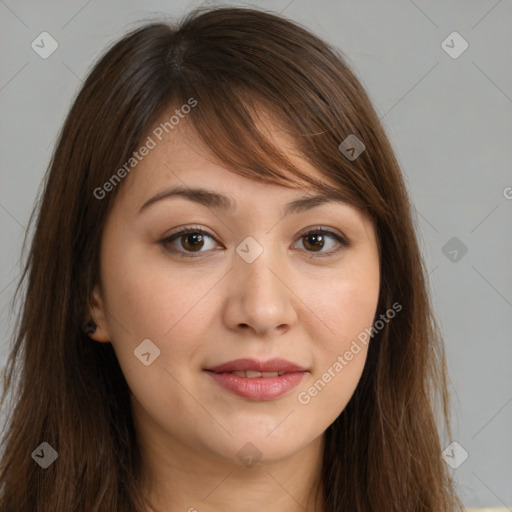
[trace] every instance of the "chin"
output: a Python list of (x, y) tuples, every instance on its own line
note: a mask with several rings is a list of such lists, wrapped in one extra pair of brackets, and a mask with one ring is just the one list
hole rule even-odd
[(301, 429), (295, 427), (291, 429), (284, 428), (282, 424), (276, 428), (275, 426), (280, 422), (276, 422), (274, 427), (263, 429), (249, 425), (242, 426), (239, 430), (231, 431), (233, 438), (229, 438), (227, 442), (230, 446), (229, 451), (236, 462), (246, 465), (246, 460), (253, 460), (258, 459), (258, 463), (269, 463), (278, 462), (292, 456), (314, 440), (304, 437), (301, 433)]

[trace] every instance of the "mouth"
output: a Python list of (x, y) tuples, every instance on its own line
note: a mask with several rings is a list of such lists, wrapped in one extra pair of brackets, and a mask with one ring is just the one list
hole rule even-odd
[(263, 375), (269, 373), (281, 375), (294, 372), (304, 372), (308, 370), (285, 359), (280, 358), (276, 358), (265, 361), (260, 361), (250, 358), (243, 358), (234, 360), (212, 367), (205, 370), (220, 373), (246, 372), (246, 375), (239, 375), (251, 378), (266, 376), (270, 377), (275, 375)]
[(284, 359), (274, 359), (266, 361), (258, 361), (254, 359), (237, 359), (204, 370), (222, 389), (243, 398), (255, 401), (264, 401), (276, 399), (290, 391), (298, 385), (308, 371), (304, 368)]
[(262, 378), (276, 377), (281, 376), (286, 374), (288, 372), (263, 372), (252, 370), (234, 370), (236, 371), (222, 372), (213, 372), (216, 373), (226, 373), (236, 375), (240, 377), (251, 378), (257, 378), (264, 377)]

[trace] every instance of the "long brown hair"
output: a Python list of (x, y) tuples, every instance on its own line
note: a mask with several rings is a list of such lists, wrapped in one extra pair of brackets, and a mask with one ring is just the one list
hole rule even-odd
[[(366, 365), (358, 386), (346, 408), (327, 430), (321, 486), (325, 497), (325, 512), (450, 512), (462, 509), (443, 459), (437, 418), (450, 433), (446, 368), (442, 343), (429, 302), (425, 271), (416, 237), (407, 191), (390, 143), (364, 89), (346, 64), (343, 54), (298, 25), (276, 15), (252, 9), (234, 8), (202, 8), (187, 15), (178, 26), (165, 22), (147, 22), (115, 43), (93, 67), (67, 116), (47, 172), (43, 194), (32, 215), (37, 221), (28, 257), (15, 294), (16, 301), (24, 283), (26, 287), (4, 380), (2, 407), (11, 414), (4, 434), (0, 478), (0, 511), (41, 512), (142, 512), (147, 505), (139, 487), (141, 457), (132, 420), (129, 390), (111, 344), (93, 342), (82, 330), (93, 287), (99, 280), (99, 251), (104, 222), (123, 181), (99, 199), (97, 191), (129, 160), (166, 108), (198, 101), (187, 117), (199, 136), (231, 171), (256, 180), (288, 186), (298, 183), (289, 177), (301, 177), (318, 190), (332, 192), (371, 215), (377, 230), (381, 262), (381, 287), (376, 319), (397, 301), (404, 308), (370, 342)], [(298, 151), (328, 179), (320, 182), (300, 172), (257, 126), (258, 112), (269, 112), (295, 143)], [(352, 133), (365, 144), (365, 150), (352, 161), (338, 147)], [(44, 441), (59, 455), (46, 470), (36, 463), (34, 452)], [(7, 390), (12, 392), (13, 404), (5, 402)]]

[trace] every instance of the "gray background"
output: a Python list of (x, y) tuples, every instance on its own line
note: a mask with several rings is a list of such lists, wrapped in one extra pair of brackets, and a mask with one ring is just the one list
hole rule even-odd
[[(511, 269), (512, 195), (512, 134), (512, 4), (511, 0), (453, 1), (396, 0), (392, 1), (275, 0), (263, 2), (231, 4), (269, 8), (301, 23), (342, 50), (376, 106), (404, 172), (417, 215), (417, 229), (429, 272), (432, 298), (445, 339), (453, 392), (454, 439), (445, 439), (443, 447), (456, 440), (470, 455), (453, 473), (466, 506), (512, 506), (512, 341), (512, 273)], [(59, 130), (74, 97), (92, 64), (108, 44), (145, 19), (178, 17), (201, 2), (165, 1), (78, 0), (55, 2), (0, 0), (0, 184), (0, 308), (0, 355), (2, 367), (8, 352), (14, 317), (8, 312), (20, 268), (22, 238)], [(60, 46), (48, 59), (42, 59), (31, 47), (31, 42), (43, 31), (49, 32)], [(454, 60), (440, 45), (455, 30), (470, 44), (467, 50)], [(461, 458), (457, 447), (451, 460)], [(463, 245), (469, 250), (462, 256)]]

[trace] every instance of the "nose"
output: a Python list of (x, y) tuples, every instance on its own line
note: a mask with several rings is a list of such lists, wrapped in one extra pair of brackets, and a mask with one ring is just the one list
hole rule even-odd
[(237, 254), (235, 255), (224, 310), (224, 320), (229, 329), (249, 332), (260, 337), (278, 335), (287, 332), (297, 321), (297, 309), (300, 305), (300, 300), (294, 292), (290, 269), (286, 265), (283, 256), (266, 249), (251, 264)]

